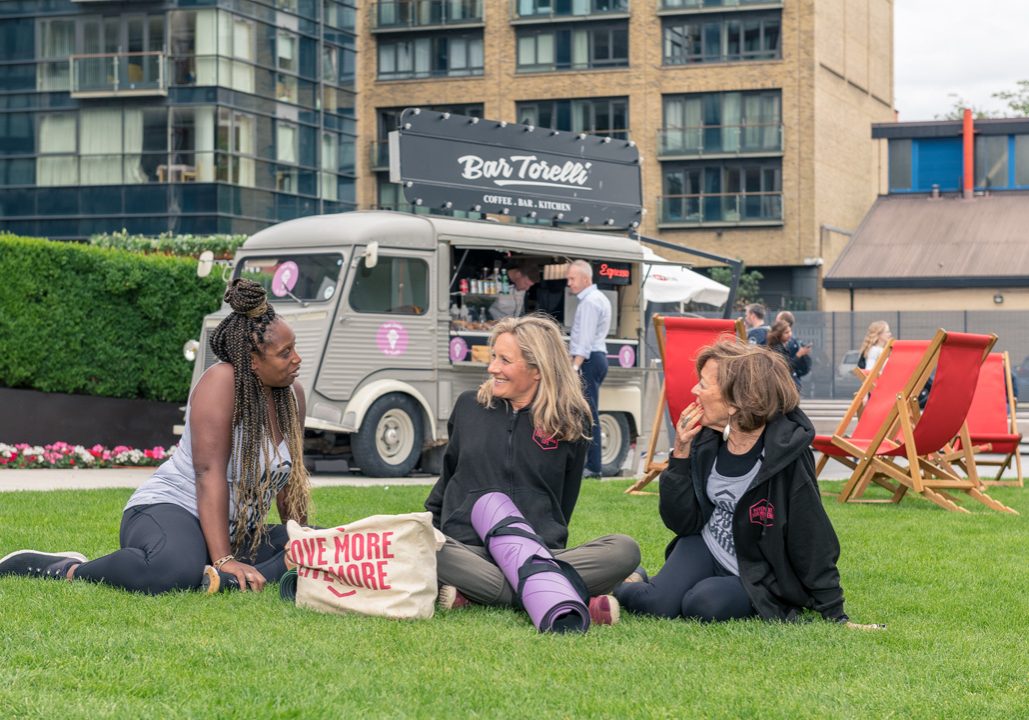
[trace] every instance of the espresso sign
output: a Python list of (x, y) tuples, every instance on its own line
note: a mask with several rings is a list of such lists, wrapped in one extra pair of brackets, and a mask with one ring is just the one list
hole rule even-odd
[(522, 216), (571, 223), (625, 227), (638, 227), (642, 212), (639, 150), (633, 142), (586, 134), (557, 131), (416, 108), (403, 111), (400, 130), (390, 133), (390, 181), (401, 183), (407, 201), (422, 207)]

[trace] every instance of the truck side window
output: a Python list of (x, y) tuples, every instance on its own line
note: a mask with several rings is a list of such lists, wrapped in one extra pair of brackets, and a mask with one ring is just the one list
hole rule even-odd
[(368, 269), (363, 258), (358, 267), (350, 290), (349, 301), (351, 308), (357, 312), (414, 315), (421, 315), (427, 312), (429, 301), (428, 277), (429, 273), (427, 262), (414, 258), (380, 256), (376, 267)]

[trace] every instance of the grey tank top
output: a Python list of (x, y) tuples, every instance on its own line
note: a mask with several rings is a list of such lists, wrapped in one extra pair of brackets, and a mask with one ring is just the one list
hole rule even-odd
[[(187, 403), (184, 431), (177, 448), (170, 458), (160, 465), (151, 477), (132, 494), (124, 509), (139, 506), (166, 503), (180, 506), (199, 519), (197, 505), (196, 478), (192, 457), (190, 415), (190, 404)], [(266, 507), (270, 507), (275, 495), (286, 486), (292, 469), (291, 457), (284, 438), (273, 452), (271, 475), (271, 490), (264, 499)], [(236, 530), (236, 451), (239, 433), (236, 432), (226, 474), (229, 487), (229, 536), (233, 537)], [(245, 522), (249, 532), (256, 528), (259, 519), (254, 508), (247, 508)], [(265, 473), (265, 460), (262, 453), (259, 472)]]

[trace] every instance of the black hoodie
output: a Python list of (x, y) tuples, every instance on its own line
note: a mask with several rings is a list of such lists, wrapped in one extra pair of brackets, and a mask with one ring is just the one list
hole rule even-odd
[[(765, 453), (758, 475), (738, 501), (733, 519), (733, 533), (741, 581), (759, 615), (765, 619), (795, 620), (802, 608), (811, 608), (830, 620), (846, 622), (843, 593), (836, 564), (840, 550), (839, 542), (823, 506), (815, 479), (813, 455), (809, 445), (816, 433), (806, 415), (798, 409), (772, 419), (764, 429)], [(660, 477), (660, 513), (668, 529), (672, 530), (678, 537), (700, 533), (715, 509), (707, 496), (706, 487), (721, 441), (720, 433), (704, 427), (693, 442), (689, 459), (670, 458), (669, 468)]]
[(434, 526), (450, 537), (468, 545), (481, 546), (482, 542), (471, 524), (471, 509), (482, 494), (497, 491), (507, 494), (550, 549), (564, 549), (567, 540), (568, 525), (579, 494), (588, 443), (584, 438), (574, 442), (544, 438), (533, 426), (531, 405), (519, 411), (514, 410), (506, 400), (495, 398), (493, 409), (478, 404), (475, 391), (467, 391), (458, 398), (448, 422), (449, 439), (439, 479), (425, 502), (425, 509), (432, 513)]

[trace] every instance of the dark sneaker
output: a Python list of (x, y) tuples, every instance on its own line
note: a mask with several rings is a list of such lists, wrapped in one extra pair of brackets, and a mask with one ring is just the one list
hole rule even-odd
[(437, 602), (437, 606), (442, 610), (448, 610), (465, 608), (472, 603), (453, 585), (440, 585)]
[(620, 606), (616, 598), (612, 595), (601, 595), (590, 598), (589, 605), (589, 611), (591, 623), (597, 625), (613, 625), (618, 623), (620, 619)]
[(588, 468), (584, 468), (582, 475), (582, 479), (596, 479), (598, 480), (602, 478), (602, 472), (594, 470)]
[(211, 594), (221, 592), (231, 591), (240, 589), (238, 580), (235, 575), (221, 572), (209, 564), (204, 567), (201, 587), (202, 591)]
[(0, 559), (0, 575), (18, 575), (32, 577), (66, 578), (68, 567), (88, 561), (86, 557), (79, 553), (73, 552), (45, 553), (32, 550), (22, 550), (11, 553)]

